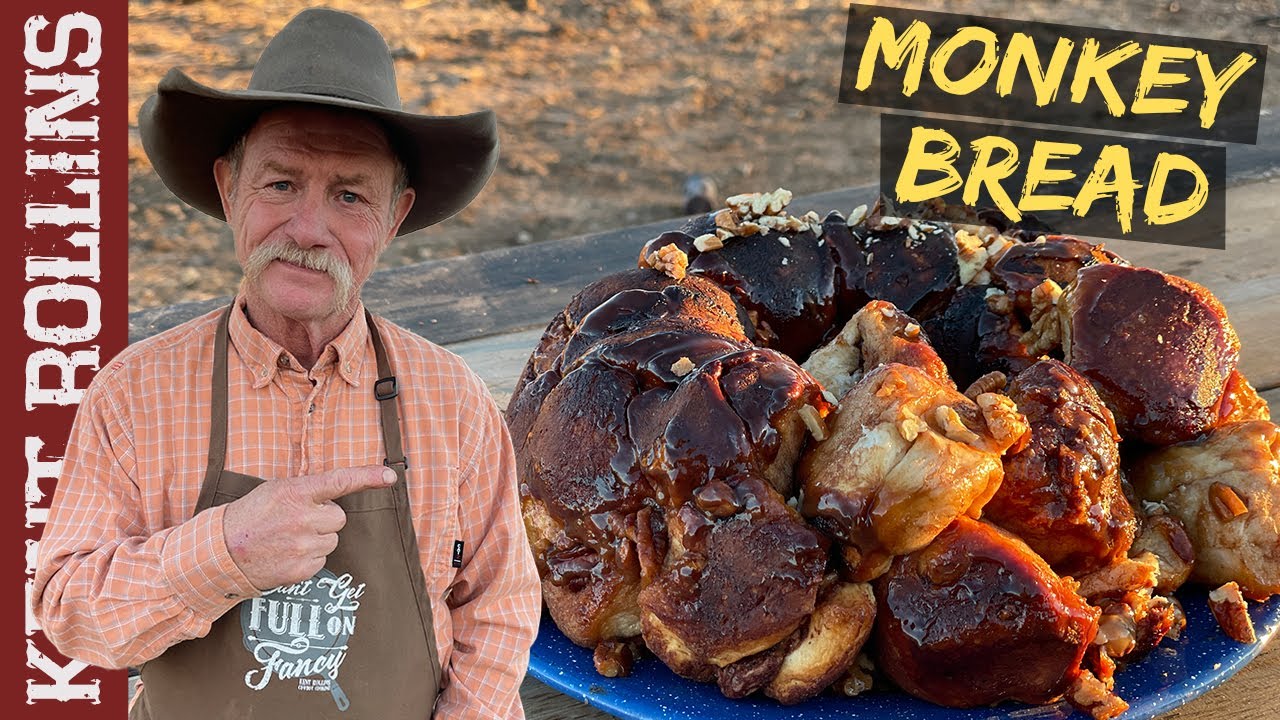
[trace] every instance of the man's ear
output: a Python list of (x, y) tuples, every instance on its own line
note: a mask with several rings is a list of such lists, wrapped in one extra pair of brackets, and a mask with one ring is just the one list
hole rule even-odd
[(232, 173), (230, 163), (224, 158), (220, 157), (214, 161), (213, 172), (225, 219), (230, 222), (230, 204), (229, 199), (232, 192)]
[(395, 202), (393, 209), (392, 218), (393, 222), (387, 239), (384, 245), (384, 249), (397, 234), (401, 225), (412, 207), (416, 196), (414, 188), (406, 188)]

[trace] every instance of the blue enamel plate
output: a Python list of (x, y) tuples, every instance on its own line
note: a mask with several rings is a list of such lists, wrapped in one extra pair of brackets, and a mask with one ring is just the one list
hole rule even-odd
[[(797, 706), (785, 707), (763, 696), (734, 701), (722, 696), (714, 683), (696, 683), (677, 676), (651, 655), (637, 662), (631, 677), (612, 679), (596, 674), (591, 651), (570, 643), (545, 613), (532, 651), (529, 674), (556, 690), (624, 720), (702, 720), (715, 717), (739, 720), (798, 718), (805, 720), (888, 720), (899, 717), (920, 720), (1043, 720), (1088, 719), (1065, 702), (1040, 707), (1009, 703), (992, 708), (957, 710), (929, 704), (897, 691), (874, 691), (851, 699), (827, 694)], [(1280, 624), (1280, 595), (1265, 603), (1251, 603), (1251, 614), (1259, 640), (1249, 646), (1232, 641), (1222, 633), (1208, 608), (1206, 590), (1187, 587), (1178, 593), (1189, 623), (1178, 641), (1167, 640), (1140, 662), (1117, 674), (1117, 693), (1131, 705), (1121, 720), (1144, 720), (1172, 710), (1219, 685), (1255, 657)]]

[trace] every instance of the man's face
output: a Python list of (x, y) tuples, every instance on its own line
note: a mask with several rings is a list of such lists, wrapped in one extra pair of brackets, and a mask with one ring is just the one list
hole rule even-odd
[(411, 189), (393, 198), (396, 163), (384, 133), (376, 123), (361, 117), (308, 108), (287, 108), (265, 113), (246, 136), (243, 155), (235, 172), (226, 160), (215, 162), (215, 173), (227, 220), (233, 232), (238, 260), (245, 271), (245, 291), (256, 308), (296, 322), (315, 322), (345, 316), (358, 298), (360, 289), (411, 207), (414, 195)]

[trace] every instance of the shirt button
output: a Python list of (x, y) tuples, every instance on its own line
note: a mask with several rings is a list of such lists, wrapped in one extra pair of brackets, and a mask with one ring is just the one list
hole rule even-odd
[(281, 353), (278, 359), (277, 363), (280, 368), (290, 368), (290, 361), (288, 355), (285, 353)]

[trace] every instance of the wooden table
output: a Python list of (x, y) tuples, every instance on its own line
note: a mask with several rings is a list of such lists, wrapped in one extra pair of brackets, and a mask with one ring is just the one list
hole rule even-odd
[[(501, 407), (506, 405), (519, 372), (548, 320), (586, 283), (606, 273), (634, 266), (639, 248), (649, 238), (680, 223), (673, 221), (377, 272), (364, 291), (370, 309), (461, 354), (484, 379)], [(1240, 184), (1228, 190), (1228, 243), (1225, 252), (1129, 242), (1107, 242), (1107, 246), (1135, 264), (1150, 266), (1194, 280), (1210, 288), (1223, 302), (1242, 341), (1241, 369), (1271, 405), (1273, 415), (1280, 417), (1280, 315), (1280, 297), (1280, 182), (1265, 179), (1271, 172), (1232, 174)], [(1165, 717), (1181, 720), (1269, 720), (1280, 717), (1280, 653), (1266, 652), (1226, 684)], [(521, 690), (530, 720), (604, 719), (610, 716), (558, 693), (530, 678)], [(226, 302), (221, 300), (172, 306), (132, 315), (131, 340), (141, 339)], [(789, 210), (798, 216), (808, 209), (847, 211), (874, 198), (874, 189), (863, 187), (798, 198)]]

